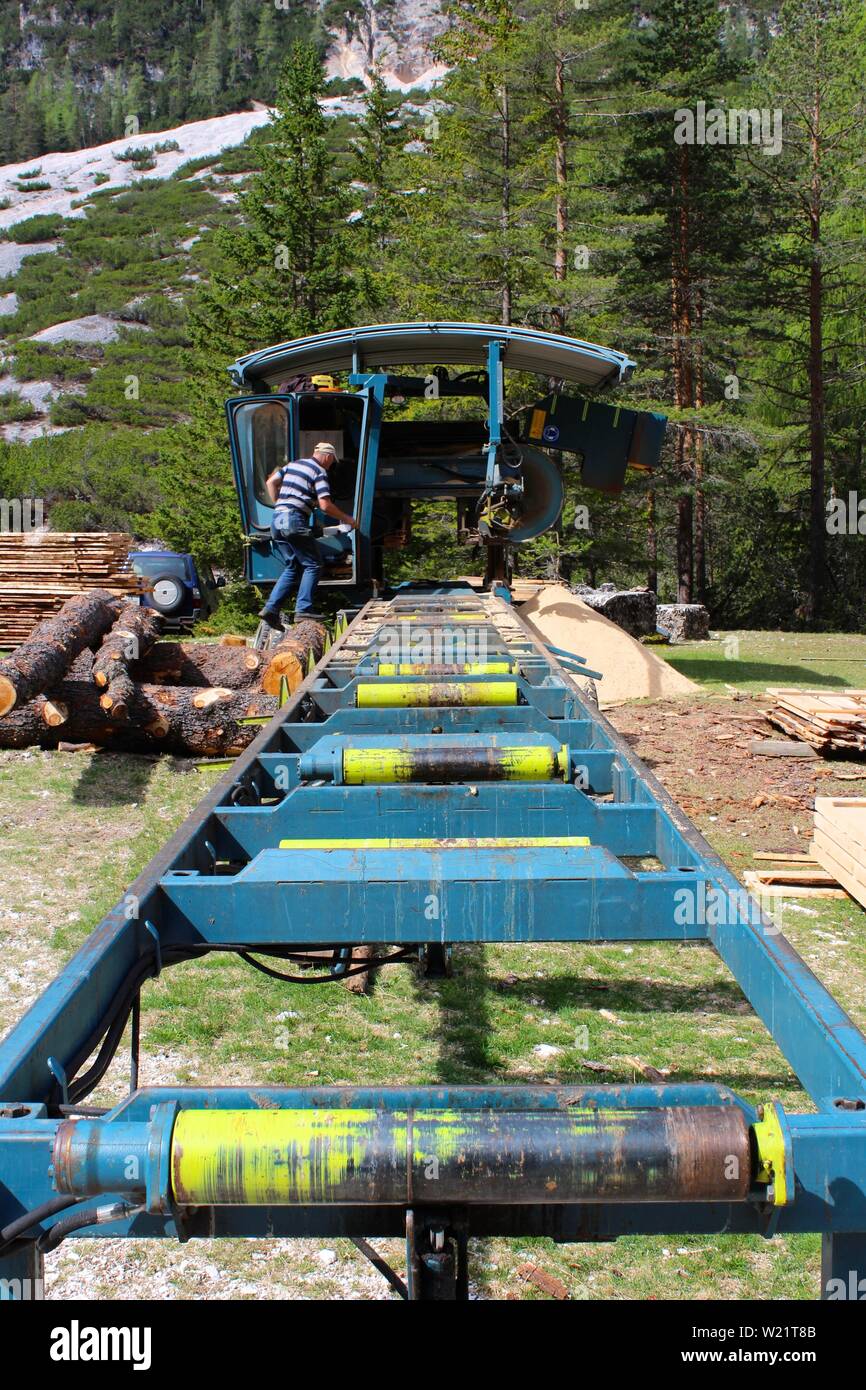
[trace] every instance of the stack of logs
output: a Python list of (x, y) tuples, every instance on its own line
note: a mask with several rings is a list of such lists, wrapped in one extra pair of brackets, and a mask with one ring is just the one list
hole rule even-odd
[(239, 722), (245, 718), (275, 714), (283, 676), (291, 692), (304, 680), (310, 658), (317, 662), (323, 654), (327, 631), (321, 624), (308, 620), (296, 624), (266, 653), (242, 645), (160, 641), (162, 619), (153, 611), (97, 590), (71, 597), (56, 616), (41, 623), (13, 655), (0, 663), (0, 748), (56, 747), (60, 744), (92, 744), (127, 752), (161, 751), (200, 756), (236, 756), (256, 737), (257, 727)]

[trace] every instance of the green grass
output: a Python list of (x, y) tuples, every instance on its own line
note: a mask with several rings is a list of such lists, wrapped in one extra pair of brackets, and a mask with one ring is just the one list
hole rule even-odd
[(827, 634), (740, 631), (719, 633), (709, 642), (696, 642), (654, 647), (673, 667), (711, 692), (724, 694), (730, 685), (744, 693), (763, 694), (768, 686), (837, 687), (866, 688), (866, 638), (858, 634), (841, 633)]

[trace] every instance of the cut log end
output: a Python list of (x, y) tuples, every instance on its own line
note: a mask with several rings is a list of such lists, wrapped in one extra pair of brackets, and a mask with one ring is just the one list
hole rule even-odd
[(192, 705), (199, 710), (206, 710), (214, 704), (224, 700), (232, 698), (237, 693), (227, 687), (216, 687), (203, 690), (192, 698)]
[(16, 689), (12, 683), (7, 677), (0, 675), (0, 717), (5, 715), (14, 708), (17, 698)]
[(69, 708), (64, 702), (47, 700), (43, 704), (42, 716), (46, 725), (51, 728), (60, 727), (69, 720)]

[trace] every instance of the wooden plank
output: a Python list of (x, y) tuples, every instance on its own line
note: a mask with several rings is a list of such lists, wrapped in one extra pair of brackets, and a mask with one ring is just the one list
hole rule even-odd
[(766, 884), (761, 882), (756, 874), (748, 870), (744, 875), (744, 882), (756, 896), (773, 897), (809, 897), (825, 899), (843, 899), (849, 897), (843, 888), (816, 886), (798, 883), (794, 884)]
[(861, 846), (866, 850), (866, 798), (858, 797), (847, 798), (841, 797), (816, 797), (815, 806), (815, 815), (824, 821), (832, 834), (836, 831), (843, 840), (852, 840)]
[(836, 875), (838, 882), (844, 886), (850, 897), (854, 898), (861, 906), (866, 907), (866, 885), (836, 862), (835, 858), (820, 846), (816, 845), (816, 853), (822, 856), (828, 867)]
[(816, 855), (828, 872), (837, 873), (840, 869), (861, 885), (861, 893), (866, 894), (866, 867), (845, 849), (826, 837), (826, 833), (817, 827), (813, 841)]
[(754, 853), (753, 858), (758, 861), (768, 861), (776, 863), (814, 863), (814, 856), (808, 853), (796, 852), (781, 852), (775, 853), (768, 851)]

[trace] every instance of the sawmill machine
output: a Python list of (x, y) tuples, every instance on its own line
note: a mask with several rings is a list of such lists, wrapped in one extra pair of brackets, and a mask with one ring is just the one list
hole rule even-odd
[[(610, 349), (521, 329), (428, 323), (359, 329), (283, 345), (234, 364), (240, 394), (228, 404), (251, 579), (273, 578), (263, 480), (276, 464), (331, 434), (348, 469), (338, 499), (361, 519), (360, 536), (336, 537), (334, 586), (345, 590), (346, 610), (324, 655), (0, 1044), (0, 1298), (39, 1297), (44, 1259), (68, 1239), (350, 1238), (407, 1300), (453, 1300), (469, 1296), (471, 1241), (486, 1237), (605, 1243), (625, 1235), (764, 1236), (817, 1232), (823, 1236), (822, 1294), (857, 1298), (866, 1286), (866, 1038), (581, 688), (586, 662), (545, 645), (522, 617), (503, 581), (501, 552), (555, 522), (561, 503), (558, 452), (578, 456), (585, 481), (616, 488), (629, 461), (646, 466), (657, 457), (662, 422), (599, 399), (632, 365)], [(383, 1084), (365, 1079), (362, 1062), (340, 1057), (352, 1085), (306, 1085), (306, 1040), (293, 1052), (291, 1030), (274, 1074), (254, 1085), (143, 1083), (139, 1056), (148, 1039), (140, 999), (155, 978), (221, 951), (295, 988), (335, 985), (360, 970), (411, 969), (422, 992), (429, 977), (461, 970), (464, 949), (497, 946), (537, 985), (526, 951), (541, 942), (566, 942), (577, 976), (597, 943), (655, 943), (715, 951), (790, 1065), (808, 1099), (790, 1111), (772, 1094), (772, 1078), (756, 1072), (744, 1096), (715, 1076), (600, 1085), (574, 1061), (540, 1084)], [(382, 587), (381, 552), (416, 500), (454, 498), (466, 524), (495, 553), (485, 588), (454, 580)], [(471, 431), (463, 420), (389, 419), (387, 401), (428, 389), (433, 378), (442, 394), (477, 391), (483, 417)], [(543, 377), (542, 396), (514, 418), (504, 412), (503, 367)], [(406, 1270), (388, 1265), (369, 1237), (402, 1237)], [(116, 1064), (129, 1048), (128, 1082)], [(414, 380), (391, 368), (422, 367)]]
[[(507, 579), (514, 548), (538, 536), (558, 522), (563, 505), (562, 452), (577, 456), (581, 484), (611, 493), (621, 490), (628, 466), (649, 470), (657, 463), (665, 431), (665, 417), (606, 402), (600, 397), (628, 378), (635, 365), (625, 354), (585, 342), (526, 328), (443, 322), (367, 326), (298, 340), (244, 356), (230, 368), (233, 381), (247, 393), (227, 402), (232, 457), (246, 546), (246, 578), (262, 587), (274, 582), (282, 566), (271, 550), (269, 530), (273, 507), (264, 482), (274, 468), (292, 458), (308, 456), (318, 441), (334, 444), (339, 462), (330, 473), (334, 501), (359, 520), (359, 531), (346, 535), (334, 526), (322, 526), (323, 584), (361, 602), (384, 587), (384, 551), (403, 548), (411, 535), (413, 505), (432, 500), (453, 500), (458, 536), (485, 546), (487, 581)], [(506, 395), (506, 371), (545, 382), (545, 394), (536, 400), (524, 391), (510, 407)]]

